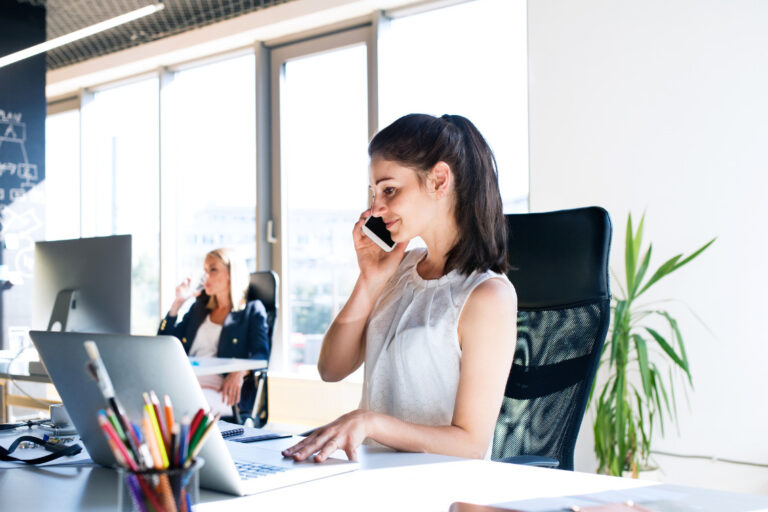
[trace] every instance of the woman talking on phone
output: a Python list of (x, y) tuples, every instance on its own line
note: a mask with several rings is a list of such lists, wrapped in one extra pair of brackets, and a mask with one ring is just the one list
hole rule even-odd
[[(205, 277), (202, 290), (194, 290), (188, 277), (176, 289), (176, 297), (166, 317), (161, 323), (158, 334), (175, 336), (180, 339), (188, 356), (263, 359), (268, 360), (270, 352), (265, 308), (261, 301), (247, 301), (249, 275), (244, 261), (233, 249), (220, 248), (209, 252), (204, 259)], [(245, 392), (250, 396), (240, 397), (247, 371), (240, 371), (221, 375), (198, 376), (201, 387), (211, 409), (211, 413), (226, 416), (232, 414), (232, 405), (241, 402), (250, 404), (255, 393), (254, 386), (246, 387)], [(182, 305), (193, 296), (197, 298), (181, 321), (177, 323), (178, 314)]]
[[(438, 117), (410, 113), (379, 132), (369, 144), (369, 177), (374, 196), (371, 208), (362, 213), (352, 232), (360, 273), (352, 294), (325, 334), (317, 367), (324, 381), (339, 381), (366, 363), (361, 407), (318, 429), (282, 454), (301, 460), (311, 457), (318, 463), (340, 448), (354, 461), (357, 448), (367, 439), (401, 451), (434, 453), (475, 458), (489, 457), (492, 438), (515, 348), (517, 299), (513, 287), (506, 277), (506, 230), (493, 153), (475, 126), (465, 117), (448, 115)], [(382, 218), (396, 246), (388, 253), (361, 230), (369, 216)], [(427, 248), (406, 251), (407, 242), (420, 236)]]

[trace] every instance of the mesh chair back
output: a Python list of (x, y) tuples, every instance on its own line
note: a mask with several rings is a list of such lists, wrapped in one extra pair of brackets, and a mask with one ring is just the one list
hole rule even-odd
[(608, 274), (608, 262), (612, 223), (603, 208), (591, 207), (556, 212), (507, 215), (509, 261), (512, 269), (507, 273), (518, 294), (518, 337), (514, 359), (494, 437), (492, 459), (500, 459), (522, 455), (542, 456), (557, 459), (562, 469), (573, 470), (573, 452), (607, 331), (610, 315), (610, 296)]

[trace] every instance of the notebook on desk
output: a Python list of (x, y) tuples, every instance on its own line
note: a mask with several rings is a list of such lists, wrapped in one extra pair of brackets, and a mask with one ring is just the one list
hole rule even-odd
[[(170, 395), (176, 414), (192, 413), (202, 407), (207, 409), (206, 401), (186, 355), (178, 340), (169, 336), (139, 336), (31, 331), (30, 335), (68, 412), (71, 419), (94, 462), (107, 466), (115, 465), (115, 460), (97, 421), (97, 412), (105, 407), (104, 399), (86, 367), (88, 356), (83, 346), (84, 341), (91, 340), (95, 342), (114, 386), (117, 397), (129, 418), (141, 417), (143, 405), (142, 393), (152, 390), (161, 395)], [(215, 425), (199, 455), (206, 461), (200, 475), (201, 486), (230, 494), (241, 495), (252, 494), (359, 469), (359, 464), (338, 458), (329, 458), (325, 463), (297, 462), (282, 457), (279, 451), (250, 444), (225, 442), (219, 431)]]

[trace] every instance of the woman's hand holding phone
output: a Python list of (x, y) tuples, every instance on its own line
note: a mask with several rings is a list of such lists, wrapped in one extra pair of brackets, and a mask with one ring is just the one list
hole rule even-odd
[(404, 254), (407, 244), (398, 242), (390, 252), (386, 252), (370, 238), (363, 233), (362, 227), (371, 214), (371, 209), (362, 212), (353, 230), (353, 239), (361, 275), (369, 283), (375, 285), (383, 285), (395, 272)]

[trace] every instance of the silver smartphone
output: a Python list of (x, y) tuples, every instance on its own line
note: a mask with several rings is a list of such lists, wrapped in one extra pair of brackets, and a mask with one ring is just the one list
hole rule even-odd
[(363, 225), (362, 229), (363, 233), (376, 243), (380, 248), (386, 252), (390, 252), (396, 244), (392, 239), (384, 221), (379, 217), (370, 216)]

